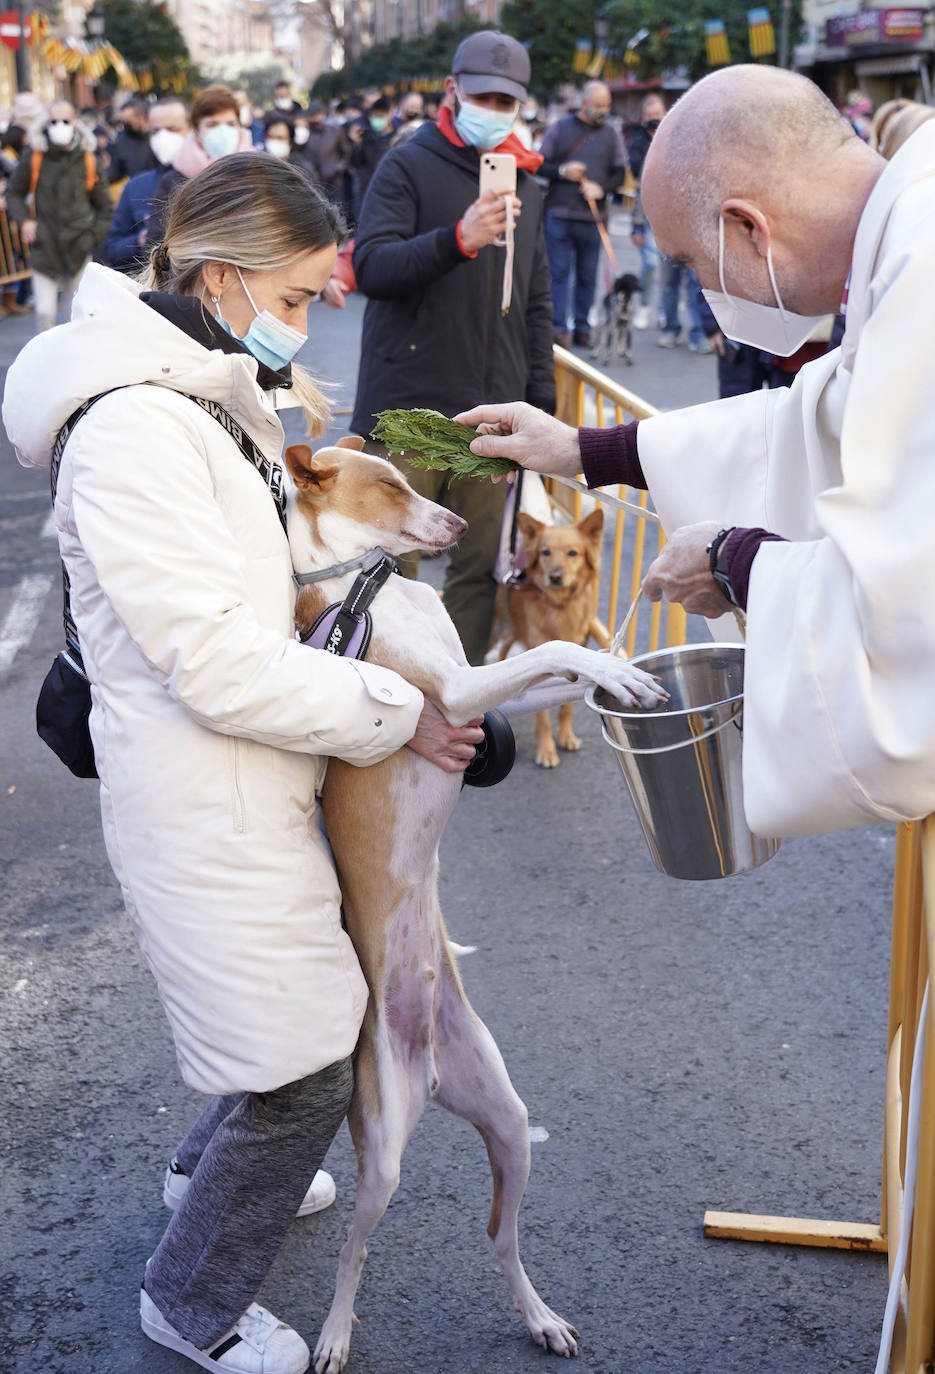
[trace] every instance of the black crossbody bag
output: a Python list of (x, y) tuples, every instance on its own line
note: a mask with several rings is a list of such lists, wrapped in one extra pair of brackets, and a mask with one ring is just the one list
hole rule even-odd
[[(37, 733), (76, 777), (98, 778), (89, 726), (91, 690), (84, 666), (77, 629), (71, 610), (68, 574), (63, 563), (63, 614), (65, 646), (57, 655), (41, 686), (36, 706)], [(217, 403), (194, 396), (187, 397), (220, 423), (236, 444), (242, 454), (259, 472), (271, 493), (282, 527), (286, 531), (286, 507), (282, 466), (270, 461), (227, 411)], [(62, 454), (76, 424), (111, 389), (89, 399), (71, 415), (59, 432), (53, 449), (50, 476), (52, 499), (54, 503)]]

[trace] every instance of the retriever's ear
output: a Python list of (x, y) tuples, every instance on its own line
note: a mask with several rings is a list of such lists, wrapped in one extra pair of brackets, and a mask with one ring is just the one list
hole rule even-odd
[(585, 555), (587, 564), (594, 571), (598, 571), (600, 564), (604, 518), (604, 514), (602, 508), (598, 506), (592, 513), (578, 522), (577, 529), (586, 538)]
[(363, 437), (355, 435), (346, 435), (337, 440), (336, 447), (360, 451), (363, 449), (365, 441)]
[(592, 542), (599, 542), (603, 534), (604, 516), (603, 509), (599, 506), (586, 517), (578, 521), (577, 528), (586, 539)]
[(531, 546), (537, 541), (546, 525), (525, 512), (520, 511), (517, 516), (517, 524), (525, 542)]
[(306, 444), (295, 444), (286, 448), (284, 456), (287, 467), (298, 490), (309, 494), (322, 489), (335, 478), (339, 470), (337, 465), (313, 454), (311, 447)]

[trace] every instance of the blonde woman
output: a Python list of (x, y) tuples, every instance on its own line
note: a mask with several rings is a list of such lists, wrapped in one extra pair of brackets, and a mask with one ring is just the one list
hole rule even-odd
[(878, 150), (883, 157), (890, 160), (916, 131), (935, 116), (935, 108), (917, 102), (907, 102), (904, 107), (894, 113), (886, 123), (881, 133)]
[[(252, 1301), (347, 1108), (352, 1086), (351, 1060), (368, 992), (341, 920), (339, 888), (321, 827), (317, 800), (328, 754), (367, 766), (408, 742), (450, 772), (465, 767), (480, 730), (452, 730), (416, 690), (389, 671), (303, 647), (292, 637), (293, 581), (288, 545), (274, 498), (283, 434), (273, 403), (276, 388), (298, 389), (316, 432), (327, 414), (318, 391), (289, 361), (304, 340), (307, 307), (331, 274), (344, 226), (302, 172), (274, 158), (252, 153), (222, 158), (180, 187), (145, 284), (92, 264), (82, 282), (71, 323), (28, 344), (9, 372), (2, 417), (23, 463), (48, 469), (56, 436), (85, 401), (101, 396), (71, 429), (58, 470), (55, 518), (93, 700), (91, 720), (107, 849), (136, 933), (166, 1010), (184, 1080), (212, 1098), (177, 1152), (178, 1170), (166, 1196), (178, 1208), (145, 1270), (140, 1305), (144, 1332), (204, 1368), (236, 1374), (301, 1374), (310, 1359), (305, 1340)], [(196, 403), (192, 396), (223, 406), (235, 430)], [(249, 437), (265, 475), (245, 456), (236, 434)]]

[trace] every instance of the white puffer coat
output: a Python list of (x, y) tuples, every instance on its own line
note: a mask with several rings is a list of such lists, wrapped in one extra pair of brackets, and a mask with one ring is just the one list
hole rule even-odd
[(208, 1093), (273, 1089), (347, 1056), (355, 1045), (368, 994), (353, 948), (341, 926), (340, 895), (317, 804), (328, 754), (365, 766), (388, 756), (412, 736), (422, 707), (421, 694), (390, 671), (302, 647), (292, 634), (294, 590), (288, 544), (264, 481), (219, 423), (179, 392), (219, 401), (273, 461), (280, 459), (283, 432), (250, 356), (207, 350), (143, 302), (129, 279), (93, 264), (82, 279), (71, 323), (31, 340), (8, 372), (2, 418), (22, 463), (48, 469), (56, 433), (82, 401), (115, 386), (76, 426), (62, 459), (54, 514), (93, 697), (91, 724), (99, 772), (105, 842), (142, 950), (156, 978), (186, 1082)]

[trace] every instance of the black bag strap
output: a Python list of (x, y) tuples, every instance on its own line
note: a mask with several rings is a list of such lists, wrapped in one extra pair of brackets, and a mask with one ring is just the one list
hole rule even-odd
[[(272, 496), (282, 528), (286, 532), (286, 501), (282, 466), (268, 458), (225, 408), (216, 402), (185, 393), (179, 393), (195, 403), (220, 424), (234, 441), (243, 455), (260, 474)], [(53, 447), (50, 474), (51, 497), (54, 504), (62, 455), (76, 425), (101, 398), (123, 388), (112, 388), (88, 399), (70, 415), (59, 432)], [(67, 571), (63, 562), (63, 618), (66, 648), (74, 667), (86, 677), (78, 634), (70, 606), (70, 586)]]

